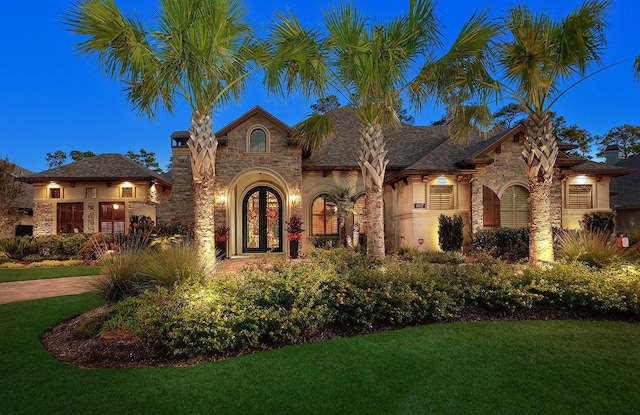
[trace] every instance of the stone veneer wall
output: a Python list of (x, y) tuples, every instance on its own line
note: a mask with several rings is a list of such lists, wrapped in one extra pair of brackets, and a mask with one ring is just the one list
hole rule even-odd
[[(296, 146), (292, 147), (287, 144), (287, 135), (264, 117), (260, 115), (256, 115), (233, 130), (228, 135), (227, 146), (218, 146), (216, 156), (216, 184), (214, 192), (227, 190), (232, 180), (245, 171), (251, 169), (262, 168), (277, 172), (284, 180), (290, 189), (296, 189), (300, 192), (302, 179), (301, 166), (301, 153), (300, 148)], [(185, 224), (194, 222), (194, 198), (190, 158), (188, 147), (172, 147), (172, 190), (170, 198), (157, 207), (157, 217), (159, 223), (181, 222)], [(268, 130), (270, 142), (270, 151), (265, 153), (247, 153), (246, 148), (246, 139), (249, 129), (256, 126), (262, 126)], [(216, 204), (215, 213), (216, 227), (228, 224), (225, 210)], [(301, 214), (300, 207), (296, 207), (289, 214)], [(287, 204), (288, 195), (284, 194), (283, 204)]]
[[(523, 146), (521, 142), (506, 141), (502, 144), (500, 153), (492, 152), (489, 156), (494, 159), (493, 163), (475, 173), (472, 183), (471, 196), (471, 225), (472, 231), (483, 228), (484, 213), (483, 208), (483, 186), (487, 186), (500, 196), (499, 192), (508, 184), (521, 184), (527, 187), (528, 180), (524, 162), (520, 159)], [(558, 171), (554, 175), (554, 181), (552, 191), (552, 227), (561, 227), (562, 200), (561, 193), (561, 184)]]
[(171, 223), (178, 222), (182, 224), (193, 224), (194, 220), (194, 196), (192, 184), (192, 172), (190, 158), (189, 148), (185, 146), (183, 147), (172, 147), (172, 168), (171, 173), (172, 189), (171, 194), (168, 199), (159, 204), (156, 211), (157, 223)]
[(55, 234), (54, 223), (54, 216), (55, 214), (54, 203), (46, 202), (34, 203), (34, 225), (33, 236), (36, 237), (45, 236)]
[[(290, 189), (296, 189), (299, 193), (302, 186), (301, 151), (298, 146), (289, 146), (286, 134), (263, 116), (257, 114), (228, 133), (227, 146), (218, 148), (216, 160), (216, 191), (227, 190), (232, 181), (242, 173), (250, 169), (258, 169), (263, 168), (275, 172), (280, 175)], [(254, 127), (267, 128), (270, 147), (267, 153), (247, 153), (247, 136)], [(215, 214), (216, 224), (227, 224), (226, 209), (216, 209)], [(290, 211), (290, 214), (302, 214), (299, 205)], [(284, 194), (282, 202), (286, 207), (288, 194)], [(289, 220), (285, 216), (283, 220)]]

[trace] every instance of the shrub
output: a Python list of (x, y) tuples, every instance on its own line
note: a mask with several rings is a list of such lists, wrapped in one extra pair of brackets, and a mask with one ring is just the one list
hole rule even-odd
[(228, 274), (202, 282), (189, 278), (176, 282), (174, 286), (148, 290), (138, 297), (129, 297), (115, 306), (100, 331), (123, 328), (175, 355), (190, 356), (251, 348), (258, 349), (303, 341), (307, 336), (327, 327), (384, 327), (454, 319), (466, 310), (506, 313), (543, 307), (581, 310), (600, 313), (617, 313), (628, 316), (640, 317), (640, 271), (630, 266), (607, 267), (595, 269), (581, 263), (562, 262), (550, 268), (531, 268), (490, 258), (475, 263), (459, 265), (431, 265), (418, 255), (412, 260), (396, 257), (374, 260), (348, 249), (315, 252), (303, 262), (275, 261), (271, 264), (249, 264), (236, 275)]
[(464, 239), (463, 229), (464, 227), (463, 219), (460, 215), (450, 216), (446, 216), (441, 214), (438, 219), (439, 221), (439, 244), (441, 249), (445, 251), (457, 251), (461, 250)]
[(150, 278), (141, 274), (143, 258), (143, 253), (139, 252), (129, 252), (106, 257), (102, 259), (101, 275), (92, 280), (92, 288), (107, 301), (113, 302), (120, 301), (128, 297), (139, 295), (146, 289), (151, 286)]
[(62, 260), (78, 258), (80, 251), (84, 244), (89, 238), (88, 234), (75, 233), (73, 234), (51, 235), (40, 237), (36, 239), (39, 255), (45, 259), (58, 260)]
[(177, 283), (186, 280), (201, 281), (204, 274), (200, 269), (196, 251), (193, 247), (178, 245), (166, 249), (153, 251), (147, 251), (141, 261), (139, 273), (149, 278), (152, 284), (167, 287), (171, 287)]
[(36, 267), (60, 267), (75, 266), (82, 265), (84, 261), (78, 260), (43, 260), (41, 261), (32, 263), (31, 266)]
[(520, 261), (528, 258), (529, 250), (529, 228), (498, 228), (496, 229), (476, 230), (471, 237), (470, 244), (473, 252), (478, 253), (485, 253), (494, 257), (510, 261)]
[(582, 230), (599, 233), (612, 234), (615, 232), (616, 225), (615, 216), (615, 212), (611, 211), (599, 211), (595, 212), (586, 213), (582, 218), (580, 222)]
[(574, 231), (567, 230), (558, 235), (559, 249), (559, 256), (569, 261), (574, 261), (583, 262), (591, 266), (602, 267), (615, 262), (620, 262), (626, 258), (626, 252), (617, 247), (610, 233), (602, 231), (590, 231), (586, 230)]
[(20, 260), (26, 256), (33, 255), (38, 253), (38, 247), (35, 239), (30, 236), (21, 236), (19, 237), (13, 237), (0, 240), (0, 250), (6, 253), (11, 259)]
[(95, 233), (90, 235), (88, 239), (83, 243), (79, 250), (78, 257), (88, 262), (96, 261), (106, 255), (113, 252), (115, 242), (113, 236), (109, 234)]

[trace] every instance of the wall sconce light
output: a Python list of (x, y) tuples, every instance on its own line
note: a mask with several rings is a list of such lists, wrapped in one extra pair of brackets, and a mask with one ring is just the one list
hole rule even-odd
[(221, 205), (222, 205), (226, 204), (227, 200), (227, 197), (226, 192), (222, 191), (221, 191), (217, 194), (216, 198), (216, 202)]
[(587, 176), (583, 175), (578, 175), (580, 176), (577, 176), (574, 182), (576, 183), (574, 184), (586, 184), (588, 183), (588, 179)]
[(120, 204), (114, 203), (113, 205), (113, 209), (116, 210), (118, 210), (120, 206), (118, 205)]
[(294, 191), (291, 192), (289, 196), (289, 201), (292, 206), (295, 206), (299, 204), (301, 200), (301, 198), (299, 192), (294, 190)]
[(448, 183), (448, 181), (447, 179), (443, 174), (436, 179), (436, 184), (439, 185), (444, 185)]

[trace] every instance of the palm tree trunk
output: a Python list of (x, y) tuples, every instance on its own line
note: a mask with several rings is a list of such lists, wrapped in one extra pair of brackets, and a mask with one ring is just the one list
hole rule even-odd
[(359, 159), (359, 163), (362, 171), (366, 197), (365, 214), (367, 229), (367, 254), (382, 259), (385, 255), (384, 222), (384, 211), (383, 188), (386, 167), (388, 163), (383, 132), (380, 123), (370, 123), (360, 128), (360, 135), (361, 153)]
[(215, 174), (215, 161), (217, 146), (217, 140), (213, 132), (212, 118), (211, 114), (202, 114), (196, 111), (192, 114), (191, 125), (189, 131), (190, 135), (188, 146), (190, 150), (193, 179), (195, 206), (194, 243), (197, 253), (199, 264), (202, 270), (208, 273), (214, 271), (216, 258), (215, 251), (215, 223), (214, 218), (215, 196), (214, 190)]
[(554, 166), (557, 158), (558, 150), (556, 139), (553, 133), (553, 124), (549, 113), (545, 111), (541, 115), (531, 114), (525, 121), (525, 148), (522, 155), (527, 166), (528, 180), (530, 195), (530, 226), (529, 263), (537, 266), (554, 262), (552, 225), (551, 216), (551, 192)]

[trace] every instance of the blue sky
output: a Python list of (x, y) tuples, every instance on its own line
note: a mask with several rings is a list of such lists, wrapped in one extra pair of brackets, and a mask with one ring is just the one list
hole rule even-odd
[[(170, 136), (173, 131), (188, 129), (190, 115), (189, 107), (182, 103), (174, 114), (160, 113), (155, 121), (134, 112), (122, 93), (120, 84), (105, 78), (92, 58), (76, 54), (74, 46), (81, 38), (64, 30), (62, 16), (72, 4), (72, 0), (38, 0), (31, 2), (9, 2), (3, 5), (4, 18), (0, 30), (2, 97), (0, 101), (0, 157), (6, 157), (26, 168), (37, 172), (47, 169), (46, 152), (79, 150), (100, 153), (124, 153), (142, 148), (155, 153), (163, 169), (170, 161)], [(568, 124), (576, 124), (594, 134), (603, 134), (613, 127), (624, 124), (640, 125), (640, 83), (634, 82), (630, 61), (609, 69), (576, 86), (554, 106), (555, 111), (566, 118)], [(218, 130), (256, 105), (260, 105), (287, 124), (292, 125), (301, 120), (313, 102), (306, 102), (296, 95), (286, 99), (267, 95), (258, 76), (250, 84), (240, 103), (230, 105), (214, 113), (214, 130)], [(614, 0), (608, 18), (610, 26), (607, 32), (608, 46), (604, 59), (607, 64), (640, 54), (640, 24), (640, 3), (636, 0)], [(333, 1), (255, 0), (247, 2), (252, 22), (258, 28), (268, 25), (276, 10), (290, 9), (306, 22), (315, 26), (320, 20), (322, 13)], [(464, 22), (479, 7), (489, 7), (493, 15), (498, 16), (515, 2), (507, 0), (480, 1), (466, 0), (451, 1), (441, 0), (438, 4), (438, 16), (444, 27), (445, 44), (449, 44)], [(365, 14), (380, 20), (400, 14), (406, 10), (409, 1), (355, 0)], [(570, 0), (528, 0), (527, 4), (534, 10), (544, 9), (553, 16), (564, 16), (581, 2)], [(149, 21), (158, 3), (153, 0), (115, 0), (122, 9), (139, 13), (143, 21)], [(443, 116), (444, 109), (429, 107), (416, 115), (416, 125), (427, 125)]]

